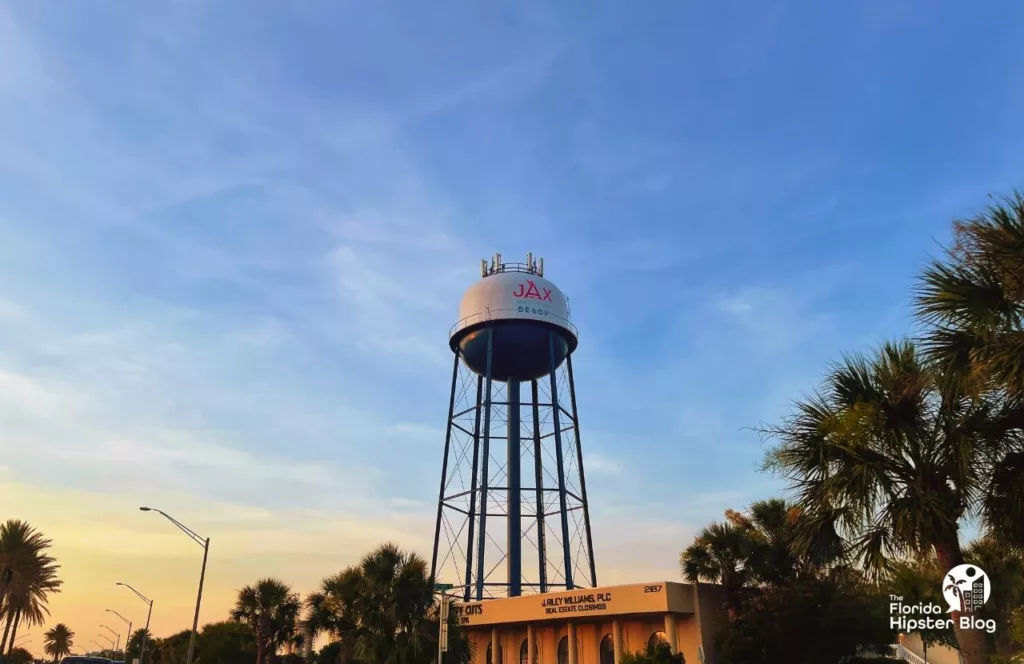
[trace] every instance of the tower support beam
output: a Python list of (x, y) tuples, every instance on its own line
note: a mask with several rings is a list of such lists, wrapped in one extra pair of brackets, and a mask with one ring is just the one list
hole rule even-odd
[(537, 537), (539, 571), (538, 569), (540, 593), (547, 592), (547, 569), (546, 546), (545, 511), (544, 480), (541, 440), (541, 424), (539, 394), (538, 384), (536, 380), (531, 380), (531, 389), (533, 424), (532, 430), (534, 447)]
[(483, 416), (484, 420), (482, 448), (482, 466), (480, 478), (480, 510), (479, 517), (480, 529), (478, 537), (476, 596), (477, 601), (483, 599), (483, 590), (486, 577), (485, 562), (487, 508), (489, 489), (489, 472), (490, 450), (492, 382), (493, 354), (493, 344), (494, 332), (493, 328), (487, 327), (487, 349), (486, 372), (484, 378), (485, 392), (483, 406)]
[[(481, 414), (481, 404), (483, 380), (483, 376), (477, 377), (475, 422), (473, 440), (473, 450), (471, 472), (471, 487), (469, 496), (468, 529), (468, 534), (465, 552), (466, 558), (464, 596), (464, 601), (469, 601), (471, 597), (471, 590), (473, 562), (474, 530), (476, 515), (477, 485), (479, 458), (479, 449)], [(449, 431), (452, 425), (449, 421)]]
[(507, 425), (507, 577), (509, 585), (508, 596), (514, 597), (522, 594), (522, 534), (521, 511), (522, 507), (521, 488), (521, 459), (520, 384), (519, 380), (511, 379), (507, 381), (507, 400), (508, 406)]
[(460, 361), (459, 353), (455, 352), (448, 416), (449, 425), (446, 429), (445, 443), (443, 455), (442, 468), (437, 514), (431, 563), (431, 576), (434, 577), (437, 567), (437, 561), (441, 524), (443, 515), (442, 508), (445, 496), (452, 429), (451, 423), (453, 415), (456, 396), (457, 383)]
[(560, 512), (564, 571), (566, 589), (570, 590), (574, 588), (572, 558), (570, 544), (568, 520), (567, 489), (566, 490), (562, 436), (559, 414), (560, 410), (558, 398), (557, 379), (555, 355), (555, 333), (549, 330), (549, 342), (551, 371), (549, 375), (552, 406), (552, 422), (554, 431)]

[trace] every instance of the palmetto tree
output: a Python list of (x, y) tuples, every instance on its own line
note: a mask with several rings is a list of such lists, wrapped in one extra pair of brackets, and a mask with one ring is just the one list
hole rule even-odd
[(61, 583), (57, 576), (58, 565), (45, 552), (51, 543), (24, 521), (11, 520), (0, 525), (0, 615), (4, 625), (3, 637), (0, 641), (0, 654), (7, 652), (8, 647), (13, 645), (19, 626), (31, 626), (41, 624), (48, 613), (46, 606), (49, 594), (58, 591)]
[(795, 542), (804, 520), (803, 509), (780, 498), (752, 502), (745, 512), (726, 511), (726, 520), (741, 529), (750, 541), (748, 558), (746, 564), (752, 580), (760, 585), (783, 586), (793, 582), (803, 576), (816, 573), (825, 564), (834, 562), (842, 557), (843, 549), (833, 552), (827, 560), (815, 561), (799, 555)]
[(980, 388), (990, 387), (993, 381), (1016, 393), (1024, 392), (1024, 194), (1016, 194), (971, 220), (956, 222), (954, 226), (955, 242), (944, 258), (933, 262), (923, 273), (916, 296), (917, 313), (929, 327), (925, 336), (925, 350), (948, 369), (975, 379), (972, 384)]
[(248, 624), (256, 634), (257, 646), (257, 664), (265, 664), (267, 655), (275, 653), (277, 649), (295, 635), (301, 604), (298, 594), (292, 592), (291, 588), (281, 581), (273, 578), (265, 578), (240, 590), (235, 607), (231, 613), (232, 619)]
[[(923, 555), (933, 549), (944, 571), (964, 562), (957, 528), (962, 520), (980, 515), (993, 520), (993, 504), (988, 500), (1006, 455), (1024, 452), (1021, 436), (1009, 434), (997, 424), (1006, 416), (1007, 402), (993, 394), (967, 395), (959, 382), (926, 364), (912, 343), (887, 344), (872, 357), (852, 356), (832, 368), (820, 392), (796, 405), (795, 412), (780, 425), (763, 430), (779, 443), (768, 452), (766, 466), (788, 478), (804, 511), (805, 525), (796, 543), (812, 556), (831, 542), (848, 540), (859, 563), (868, 571), (882, 572), (894, 556)], [(984, 632), (959, 629), (958, 614), (954, 613), (957, 639), (967, 664), (981, 664), (989, 661)]]
[(52, 656), (54, 662), (70, 653), (73, 646), (74, 633), (64, 623), (59, 623), (44, 633), (44, 650), (48, 655)]
[(749, 565), (749, 561), (753, 548), (753, 543), (744, 526), (728, 523), (711, 523), (700, 531), (692, 544), (685, 549), (679, 558), (684, 579), (691, 583), (706, 582), (721, 584), (725, 592), (727, 607), (731, 616), (735, 616), (742, 602), (742, 590), (752, 579), (752, 571)]
[[(125, 646), (124, 656), (127, 661), (138, 658), (143, 640), (149, 643), (154, 643), (153, 653), (156, 651), (155, 640), (152, 634), (144, 628), (140, 628), (133, 631), (128, 637)], [(152, 661), (148, 657), (146, 661)]]
[[(955, 244), (942, 259), (934, 261), (924, 272), (917, 289), (915, 302), (918, 316), (926, 326), (922, 343), (928, 357), (945, 376), (960, 383), (965, 392), (976, 396), (996, 392), (1005, 395), (1008, 406), (997, 424), (1007, 432), (1024, 431), (1024, 195), (1016, 193), (973, 219), (954, 224)], [(1024, 547), (1024, 453), (1013, 451), (1003, 457), (1001, 470), (994, 475), (986, 499), (990, 505), (988, 526), (1001, 534), (1001, 538)]]
[(340, 664), (347, 664), (354, 659), (358, 622), (356, 607), (363, 577), (359, 568), (351, 567), (339, 573), (326, 578), (322, 581), (318, 590), (308, 595), (306, 600), (307, 616), (305, 624), (310, 639), (322, 634), (327, 634), (341, 643)]
[(12, 650), (20, 627), (30, 627), (42, 624), (49, 613), (46, 605), (49, 593), (58, 589), (60, 582), (56, 577), (57, 566), (46, 556), (42, 556), (30, 577), (15, 575), (9, 587), (8, 593), (9, 597), (6, 609), (7, 618), (5, 632), (5, 638), (9, 627), (11, 635), (7, 641), (9, 651)]
[(844, 550), (840, 546), (837, 552), (829, 550), (828, 559), (814, 560), (800, 555), (796, 542), (805, 520), (802, 508), (783, 499), (776, 498), (754, 502), (743, 512), (726, 510), (724, 522), (711, 524), (703, 529), (688, 548), (681, 554), (680, 561), (684, 579), (692, 583), (703, 581), (721, 584), (726, 591), (727, 607), (735, 618), (745, 594), (743, 587), (786, 587), (802, 578), (813, 576), (841, 560)]
[(432, 580), (428, 577), (426, 561), (414, 553), (406, 553), (396, 545), (388, 543), (363, 557), (359, 567), (361, 580), (354, 608), (359, 625), (359, 634), (356, 645), (356, 655), (359, 660), (384, 664), (427, 662), (432, 660), (437, 647), (436, 634), (437, 623), (430, 620), (430, 612), (434, 604)]
[[(339, 657), (341, 664), (356, 661), (380, 664), (431, 664), (436, 660), (438, 627), (437, 616), (438, 605), (434, 602), (433, 582), (427, 572), (426, 562), (416, 554), (406, 552), (394, 544), (385, 544), (365, 556), (358, 566), (349, 568), (323, 581), (319, 589), (307, 598), (307, 626), (311, 634), (326, 633), (339, 640), (341, 647)], [(452, 625), (449, 631), (449, 645), (445, 661), (468, 663), (471, 655), (468, 642), (459, 635), (457, 627)]]

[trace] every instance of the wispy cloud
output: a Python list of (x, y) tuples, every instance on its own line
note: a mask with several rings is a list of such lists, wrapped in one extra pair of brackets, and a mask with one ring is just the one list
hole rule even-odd
[(616, 476), (622, 475), (622, 469), (619, 463), (615, 460), (599, 452), (590, 452), (585, 454), (584, 459), (585, 470), (589, 475), (598, 474)]
[[(901, 329), (902, 283), (971, 200), (1024, 178), (1014, 147), (1020, 112), (1001, 91), (991, 104), (973, 71), (1004, 81), (1020, 78), (997, 52), (1014, 50), (1016, 22), (966, 5), (931, 27), (942, 38), (923, 43), (900, 23), (885, 26), (886, 39), (859, 13), (749, 11), (741, 21), (698, 5), (665, 6), (641, 17), (606, 6), (515, 6), (499, 20), (468, 5), (435, 8), (385, 3), (371, 13), (343, 4), (150, 3), (127, 12), (119, 3), (100, 0), (52, 12), (46, 3), (8, 4), (0, 13), (0, 416), (1, 504), (43, 525), (61, 543), (69, 585), (61, 610), (86, 616), (121, 572), (157, 582), (153, 557), (179, 586), (198, 571), (155, 524), (141, 527), (122, 511), (145, 499), (168, 505), (218, 539), (210, 616), (224, 614), (233, 588), (272, 572), (308, 587), (384, 538), (428, 548), (451, 365), (446, 335), (482, 255), (544, 254), (551, 278), (570, 295), (582, 338), (574, 363), (602, 580), (676, 576), (676, 556), (696, 528), (781, 487), (755, 470), (762, 443), (747, 427), (778, 417), (838, 352)], [(952, 114), (922, 97), (902, 73), (945, 58), (942, 43), (966, 45), (946, 69)], [(188, 623), (191, 599), (164, 584), (167, 631)], [(808, 57), (824, 38), (837, 46), (829, 58)], [(807, 80), (823, 82), (818, 95), (800, 97)]]

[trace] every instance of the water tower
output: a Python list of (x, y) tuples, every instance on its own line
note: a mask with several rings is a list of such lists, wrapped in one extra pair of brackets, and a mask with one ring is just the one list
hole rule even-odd
[(455, 355), (431, 568), (438, 583), (451, 583), (464, 601), (597, 586), (572, 365), (578, 334), (570, 319), (568, 298), (544, 276), (544, 263), (528, 255), (525, 263), (504, 263), (499, 253), (489, 262), (481, 261), (481, 279), (469, 288), (460, 303), (459, 320), (451, 330), (450, 347)]

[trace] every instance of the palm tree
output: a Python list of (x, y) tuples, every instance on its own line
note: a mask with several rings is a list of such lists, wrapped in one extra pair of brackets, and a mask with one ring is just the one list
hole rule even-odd
[(830, 555), (817, 560), (799, 555), (796, 545), (797, 534), (805, 528), (805, 517), (800, 507), (778, 498), (752, 502), (745, 512), (726, 510), (725, 522), (712, 524), (704, 528), (681, 555), (680, 562), (684, 579), (694, 584), (701, 581), (721, 584), (726, 592), (727, 608), (731, 616), (736, 617), (746, 594), (743, 588), (762, 587), (785, 587), (805, 577), (813, 577), (823, 570), (836, 568), (834, 563), (841, 561), (845, 552), (842, 541), (836, 548), (823, 548)]
[(244, 587), (239, 593), (235, 607), (231, 613), (232, 619), (249, 625), (256, 634), (257, 644), (257, 664), (265, 664), (267, 655), (275, 653), (279, 647), (294, 635), (301, 606), (299, 596), (291, 591), (290, 587), (278, 579), (264, 578), (253, 585)]
[(387, 543), (365, 556), (359, 566), (361, 580), (354, 608), (359, 627), (359, 634), (356, 645), (356, 654), (359, 660), (384, 664), (431, 661), (437, 648), (437, 622), (430, 619), (434, 606), (433, 583), (427, 571), (426, 561), (416, 554), (405, 552), (395, 544)]
[[(156, 647), (155, 640), (152, 634), (144, 628), (140, 628), (133, 631), (129, 636), (126, 643), (124, 655), (127, 662), (138, 658), (143, 640), (153, 644), (152, 652), (156, 653)], [(147, 656), (147, 661), (152, 663), (152, 659)], [(146, 652), (150, 652), (149, 647)]]
[(29, 627), (42, 623), (48, 613), (46, 606), (49, 593), (58, 592), (61, 582), (57, 577), (58, 566), (52, 558), (44, 553), (51, 543), (24, 521), (10, 520), (0, 526), (0, 577), (3, 581), (0, 597), (0, 618), (5, 618), (3, 636), (0, 640), (0, 654), (7, 652), (8, 644), (13, 645), (19, 626), (24, 625)]
[[(821, 391), (796, 405), (795, 412), (780, 425), (761, 430), (780, 442), (766, 454), (766, 467), (789, 479), (806, 519), (796, 544), (805, 553), (817, 555), (822, 544), (846, 538), (864, 569), (877, 574), (887, 569), (892, 558), (934, 552), (945, 571), (964, 562), (958, 531), (960, 521), (980, 516), (993, 523), (992, 503), (988, 500), (1006, 455), (1024, 453), (1024, 440), (997, 426), (1007, 409), (1006, 402), (991, 394), (969, 396), (948, 375), (926, 364), (912, 343), (886, 344), (874, 357), (853, 356), (832, 367)], [(966, 664), (988, 663), (988, 652), (984, 632), (959, 629), (958, 613), (954, 613), (957, 639)]]
[(307, 614), (305, 626), (310, 639), (322, 634), (328, 634), (342, 644), (339, 659), (340, 664), (349, 664), (354, 658), (357, 622), (355, 608), (362, 581), (361, 573), (358, 568), (350, 567), (323, 580), (318, 590), (308, 595), (306, 600)]
[[(955, 242), (944, 258), (932, 262), (924, 272), (918, 285), (915, 302), (918, 316), (926, 326), (922, 346), (928, 357), (948, 377), (959, 382), (967, 393), (975, 395), (994, 391), (1004, 393), (1010, 405), (996, 424), (1007, 433), (1024, 431), (1024, 195), (1016, 191), (1013, 196), (993, 206), (978, 217), (954, 224)], [(1024, 453), (1006, 454), (987, 498), (991, 514), (998, 520), (990, 524), (1005, 540), (1024, 547)]]
[(731, 523), (712, 523), (699, 532), (694, 541), (680, 556), (680, 563), (684, 579), (691, 583), (697, 583), (701, 581), (721, 584), (725, 592), (727, 608), (731, 617), (735, 617), (739, 611), (743, 596), (742, 590), (752, 579), (752, 572), (748, 564), (753, 548), (753, 543), (744, 527)]
[(73, 646), (74, 633), (64, 623), (59, 623), (44, 633), (44, 650), (47, 654), (52, 656), (54, 662), (70, 653)]
[[(955, 242), (943, 260), (936, 260), (924, 271), (916, 293), (917, 314), (930, 327), (925, 336), (925, 348), (929, 355), (948, 369), (975, 379), (972, 384), (981, 388), (990, 387), (993, 381), (1016, 393), (1024, 392), (1024, 195), (1017, 193), (971, 220), (954, 223)], [(1024, 422), (1018, 422), (1017, 428), (1024, 428)]]
[[(797, 554), (794, 542), (803, 520), (803, 511), (780, 497), (753, 502), (745, 512), (726, 511), (726, 520), (742, 530), (750, 543), (746, 565), (753, 581), (763, 585), (780, 587), (789, 584), (804, 575), (816, 572), (819, 566)], [(841, 558), (841, 550), (832, 558)]]
[[(396, 545), (388, 543), (381, 546), (364, 557), (360, 563), (324, 580), (319, 589), (307, 597), (307, 630), (310, 635), (327, 633), (337, 640), (339, 664), (360, 661), (387, 664), (431, 664), (436, 660), (439, 606), (434, 601), (433, 581), (428, 574), (426, 562), (418, 555), (406, 552)], [(459, 633), (454, 612), (449, 617), (449, 644), (446, 661), (468, 664), (471, 658), (470, 645)]]
[(8, 591), (9, 597), (6, 610), (8, 615), (7, 623), (10, 630), (9, 649), (13, 649), (13, 645), (17, 637), (19, 626), (30, 627), (42, 624), (49, 613), (46, 606), (48, 594), (59, 587), (60, 581), (56, 579), (57, 566), (46, 556), (38, 558), (38, 565), (31, 571), (31, 575), (14, 575)]

